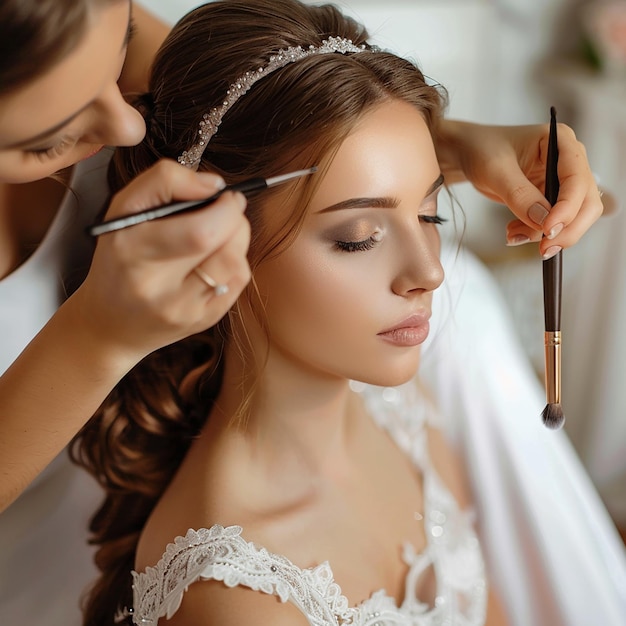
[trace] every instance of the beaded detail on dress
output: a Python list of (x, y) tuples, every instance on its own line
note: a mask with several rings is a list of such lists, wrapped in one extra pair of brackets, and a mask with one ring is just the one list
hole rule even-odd
[[(416, 387), (411, 383), (390, 390), (355, 384), (355, 390), (362, 394), (368, 410), (377, 423), (386, 429), (423, 474), (424, 492), (424, 519), (427, 542), (425, 550), (418, 554), (409, 543), (404, 546), (403, 558), (408, 567), (404, 600), (400, 606), (382, 589), (357, 606), (351, 606), (334, 579), (331, 565), (327, 562), (308, 568), (300, 568), (287, 559), (245, 540), (240, 527), (215, 525), (208, 529), (190, 530), (167, 546), (165, 554), (155, 567), (149, 567), (142, 573), (133, 572), (134, 610), (132, 614), (134, 624), (155, 625), (162, 616), (170, 617), (178, 610), (187, 587), (196, 581), (219, 580), (229, 587), (241, 586), (279, 597), (283, 602), (292, 601), (314, 626), (481, 626), (485, 621), (487, 593), (484, 564), (477, 537), (472, 528), (471, 514), (459, 510), (457, 503), (429, 463), (426, 442), (424, 401)], [(432, 606), (416, 598), (416, 585), (422, 575), (432, 567), (436, 578), (436, 598)]]

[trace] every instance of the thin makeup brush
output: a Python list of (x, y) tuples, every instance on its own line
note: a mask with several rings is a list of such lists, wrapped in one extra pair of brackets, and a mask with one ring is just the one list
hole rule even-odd
[(316, 166), (304, 170), (300, 170), (269, 178), (251, 178), (238, 183), (227, 186), (209, 197), (199, 201), (184, 201), (165, 205), (91, 225), (87, 229), (87, 233), (93, 237), (97, 237), (107, 233), (128, 228), (144, 222), (160, 219), (174, 215), (198, 210), (206, 207), (217, 201), (221, 195), (227, 191), (239, 191), (248, 197), (249, 194), (288, 182), (294, 179), (317, 172)]
[[(561, 427), (565, 420), (561, 404), (561, 330), (560, 326), (561, 308), (562, 262), (562, 252), (558, 252), (555, 256), (543, 262), (544, 321), (545, 325), (544, 341), (545, 349), (545, 384), (547, 404), (542, 412), (543, 425), (551, 429), (557, 429)], [(552, 207), (556, 203), (559, 191), (559, 184), (557, 168), (558, 160), (558, 154), (556, 116), (555, 108), (551, 107), (550, 112), (551, 116), (546, 171), (545, 196)]]

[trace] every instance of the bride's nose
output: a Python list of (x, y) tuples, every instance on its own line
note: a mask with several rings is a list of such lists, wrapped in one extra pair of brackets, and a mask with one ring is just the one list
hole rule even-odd
[(405, 246), (398, 246), (399, 261), (397, 274), (392, 284), (393, 292), (399, 295), (407, 295), (413, 292), (424, 292), (433, 291), (440, 286), (444, 278), (444, 271), (440, 261), (440, 248), (438, 236), (436, 242), (424, 234), (421, 230), (416, 235), (408, 237)]

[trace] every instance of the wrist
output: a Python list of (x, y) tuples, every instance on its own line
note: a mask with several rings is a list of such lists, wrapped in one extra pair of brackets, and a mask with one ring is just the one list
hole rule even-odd
[(49, 323), (53, 331), (65, 338), (65, 348), (77, 362), (82, 361), (98, 379), (111, 381), (112, 386), (143, 358), (147, 353), (129, 344), (113, 334), (106, 324), (101, 323), (98, 317), (94, 316), (85, 302), (86, 298), (79, 288), (59, 309)]

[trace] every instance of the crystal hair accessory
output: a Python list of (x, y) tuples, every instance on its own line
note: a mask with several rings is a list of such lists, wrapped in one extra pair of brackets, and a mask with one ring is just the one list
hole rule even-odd
[(364, 44), (358, 46), (349, 39), (338, 37), (329, 37), (323, 41), (319, 47), (311, 45), (306, 49), (300, 46), (286, 48), (271, 56), (266, 66), (245, 73), (232, 83), (226, 93), (226, 97), (221, 105), (204, 114), (198, 132), (198, 142), (178, 158), (178, 162), (190, 168), (197, 169), (202, 156), (210, 139), (215, 135), (224, 116), (237, 100), (246, 93), (257, 81), (271, 73), (293, 62), (315, 55), (334, 53), (356, 53), (368, 50), (378, 50), (373, 47), (368, 48)]

